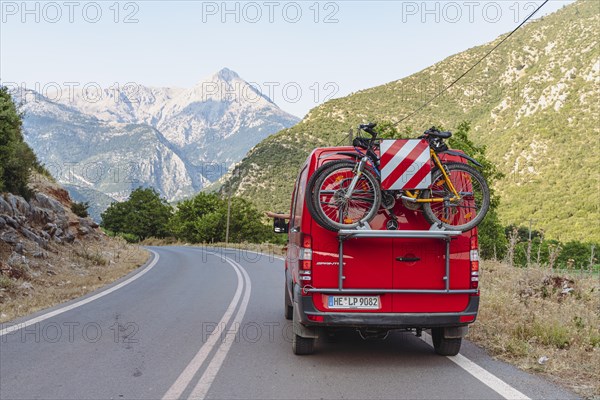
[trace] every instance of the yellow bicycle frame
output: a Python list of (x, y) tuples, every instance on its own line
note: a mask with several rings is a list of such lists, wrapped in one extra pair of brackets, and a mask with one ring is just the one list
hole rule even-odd
[[(445, 169), (436, 153), (430, 148), (430, 156), (434, 163), (440, 170), (448, 187), (455, 196), (449, 199), (451, 201), (457, 201), (461, 199)], [(430, 198), (424, 199), (418, 198), (419, 192), (418, 190), (412, 191), (407, 190), (403, 192), (405, 195), (414, 199), (416, 203), (431, 203), (442, 202), (446, 200), (443, 198)]]

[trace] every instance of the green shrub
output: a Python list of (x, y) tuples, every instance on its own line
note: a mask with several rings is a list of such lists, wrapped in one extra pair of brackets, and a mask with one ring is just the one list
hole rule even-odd
[(89, 203), (87, 202), (73, 202), (71, 205), (71, 211), (78, 216), (82, 218), (85, 218), (89, 216), (88, 211), (89, 207)]
[(22, 130), (22, 115), (18, 112), (14, 102), (7, 88), (0, 85), (0, 192), (5, 191), (25, 197), (28, 200), (32, 193), (28, 187), (31, 171), (33, 169), (40, 171), (46, 170), (39, 163), (31, 148), (24, 141)]

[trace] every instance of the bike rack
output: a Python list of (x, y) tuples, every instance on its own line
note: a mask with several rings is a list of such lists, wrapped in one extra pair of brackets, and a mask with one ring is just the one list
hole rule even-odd
[[(454, 290), (450, 289), (450, 242), (454, 236), (462, 235), (461, 231), (453, 231), (431, 230), (427, 231), (421, 230), (387, 231), (389, 230), (357, 230), (339, 230), (338, 235), (339, 249), (338, 288), (323, 289), (319, 288), (304, 288), (307, 293), (340, 294), (346, 293), (361, 294), (398, 293), (425, 294), (473, 294), (478, 292), (478, 289), (458, 289)], [(445, 289), (343, 289), (343, 282), (345, 278), (343, 274), (343, 252), (344, 242), (349, 239), (358, 239), (360, 238), (405, 238), (436, 239), (445, 241), (445, 275), (443, 279), (445, 280)]]

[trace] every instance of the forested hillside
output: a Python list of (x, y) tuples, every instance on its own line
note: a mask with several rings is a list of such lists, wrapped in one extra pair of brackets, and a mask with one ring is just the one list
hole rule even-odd
[[(600, 158), (598, 118), (599, 106), (600, 62), (598, 48), (600, 3), (593, 1), (579, 1), (555, 13), (526, 25), (508, 40), (456, 85), (417, 115), (401, 124), (399, 131), (410, 130), (416, 135), (433, 124), (454, 130), (461, 121), (467, 120), (472, 122), (471, 140), (487, 146), (487, 156), (506, 175), (495, 184), (502, 201), (499, 213), (504, 224), (528, 225), (530, 220), (535, 228), (544, 230), (547, 236), (555, 239), (600, 241), (599, 178), (597, 163)], [(313, 147), (344, 143), (349, 130), (366, 121), (396, 121), (425, 102), (466, 70), (501, 40), (503, 36), (492, 42), (452, 56), (412, 76), (328, 102), (314, 109), (298, 124), (266, 139), (251, 150), (224, 184), (224, 190), (229, 190), (230, 184), (236, 192), (251, 199), (262, 209), (286, 210), (298, 169)]]

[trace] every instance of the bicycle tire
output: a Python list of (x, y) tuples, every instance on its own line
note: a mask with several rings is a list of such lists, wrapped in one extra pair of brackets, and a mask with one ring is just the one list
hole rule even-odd
[[(343, 185), (350, 182), (357, 163), (345, 160), (325, 164), (328, 166), (318, 171), (310, 189), (314, 214), (311, 214), (317, 223), (328, 230), (336, 232), (342, 229), (353, 229), (373, 219), (379, 209), (381, 202), (381, 191), (379, 182), (369, 170), (365, 169), (359, 184), (364, 187), (362, 191), (356, 191), (349, 201), (342, 198), (344, 188)], [(339, 213), (338, 221), (332, 218), (333, 213)], [(325, 191), (323, 185), (333, 186)], [(332, 176), (337, 173), (337, 177), (332, 182)], [(340, 210), (340, 205), (346, 208), (346, 211)], [(323, 198), (328, 198), (329, 202), (324, 202)], [(350, 215), (356, 211), (356, 217)], [(339, 189), (335, 186), (339, 184)], [(331, 204), (335, 202), (340, 204)]]
[[(471, 193), (471, 195), (464, 196), (460, 203), (454, 204), (447, 208), (446, 203), (423, 203), (423, 212), (426, 219), (431, 225), (440, 225), (446, 229), (466, 232), (479, 225), (489, 210), (490, 202), (490, 192), (486, 181), (482, 174), (474, 168), (464, 163), (451, 162), (444, 165), (455, 188), (460, 193)], [(442, 173), (438, 167), (432, 173), (432, 184), (429, 189), (423, 192), (423, 198), (433, 198), (432, 192), (437, 192), (435, 197), (445, 197), (439, 194), (449, 196), (453, 195), (446, 186)], [(478, 187), (473, 190), (473, 182), (477, 182)], [(472, 215), (474, 208), (476, 213)], [(453, 210), (452, 215), (448, 215)], [(441, 212), (445, 215), (440, 216)]]
[(352, 161), (348, 160), (334, 160), (325, 163), (318, 168), (311, 176), (308, 181), (307, 185), (307, 189), (305, 197), (306, 206), (310, 214), (317, 223), (319, 225), (324, 227), (325, 223), (317, 212), (313, 194), (315, 182), (324, 170), (330, 168), (334, 165), (342, 163), (347, 163)]

